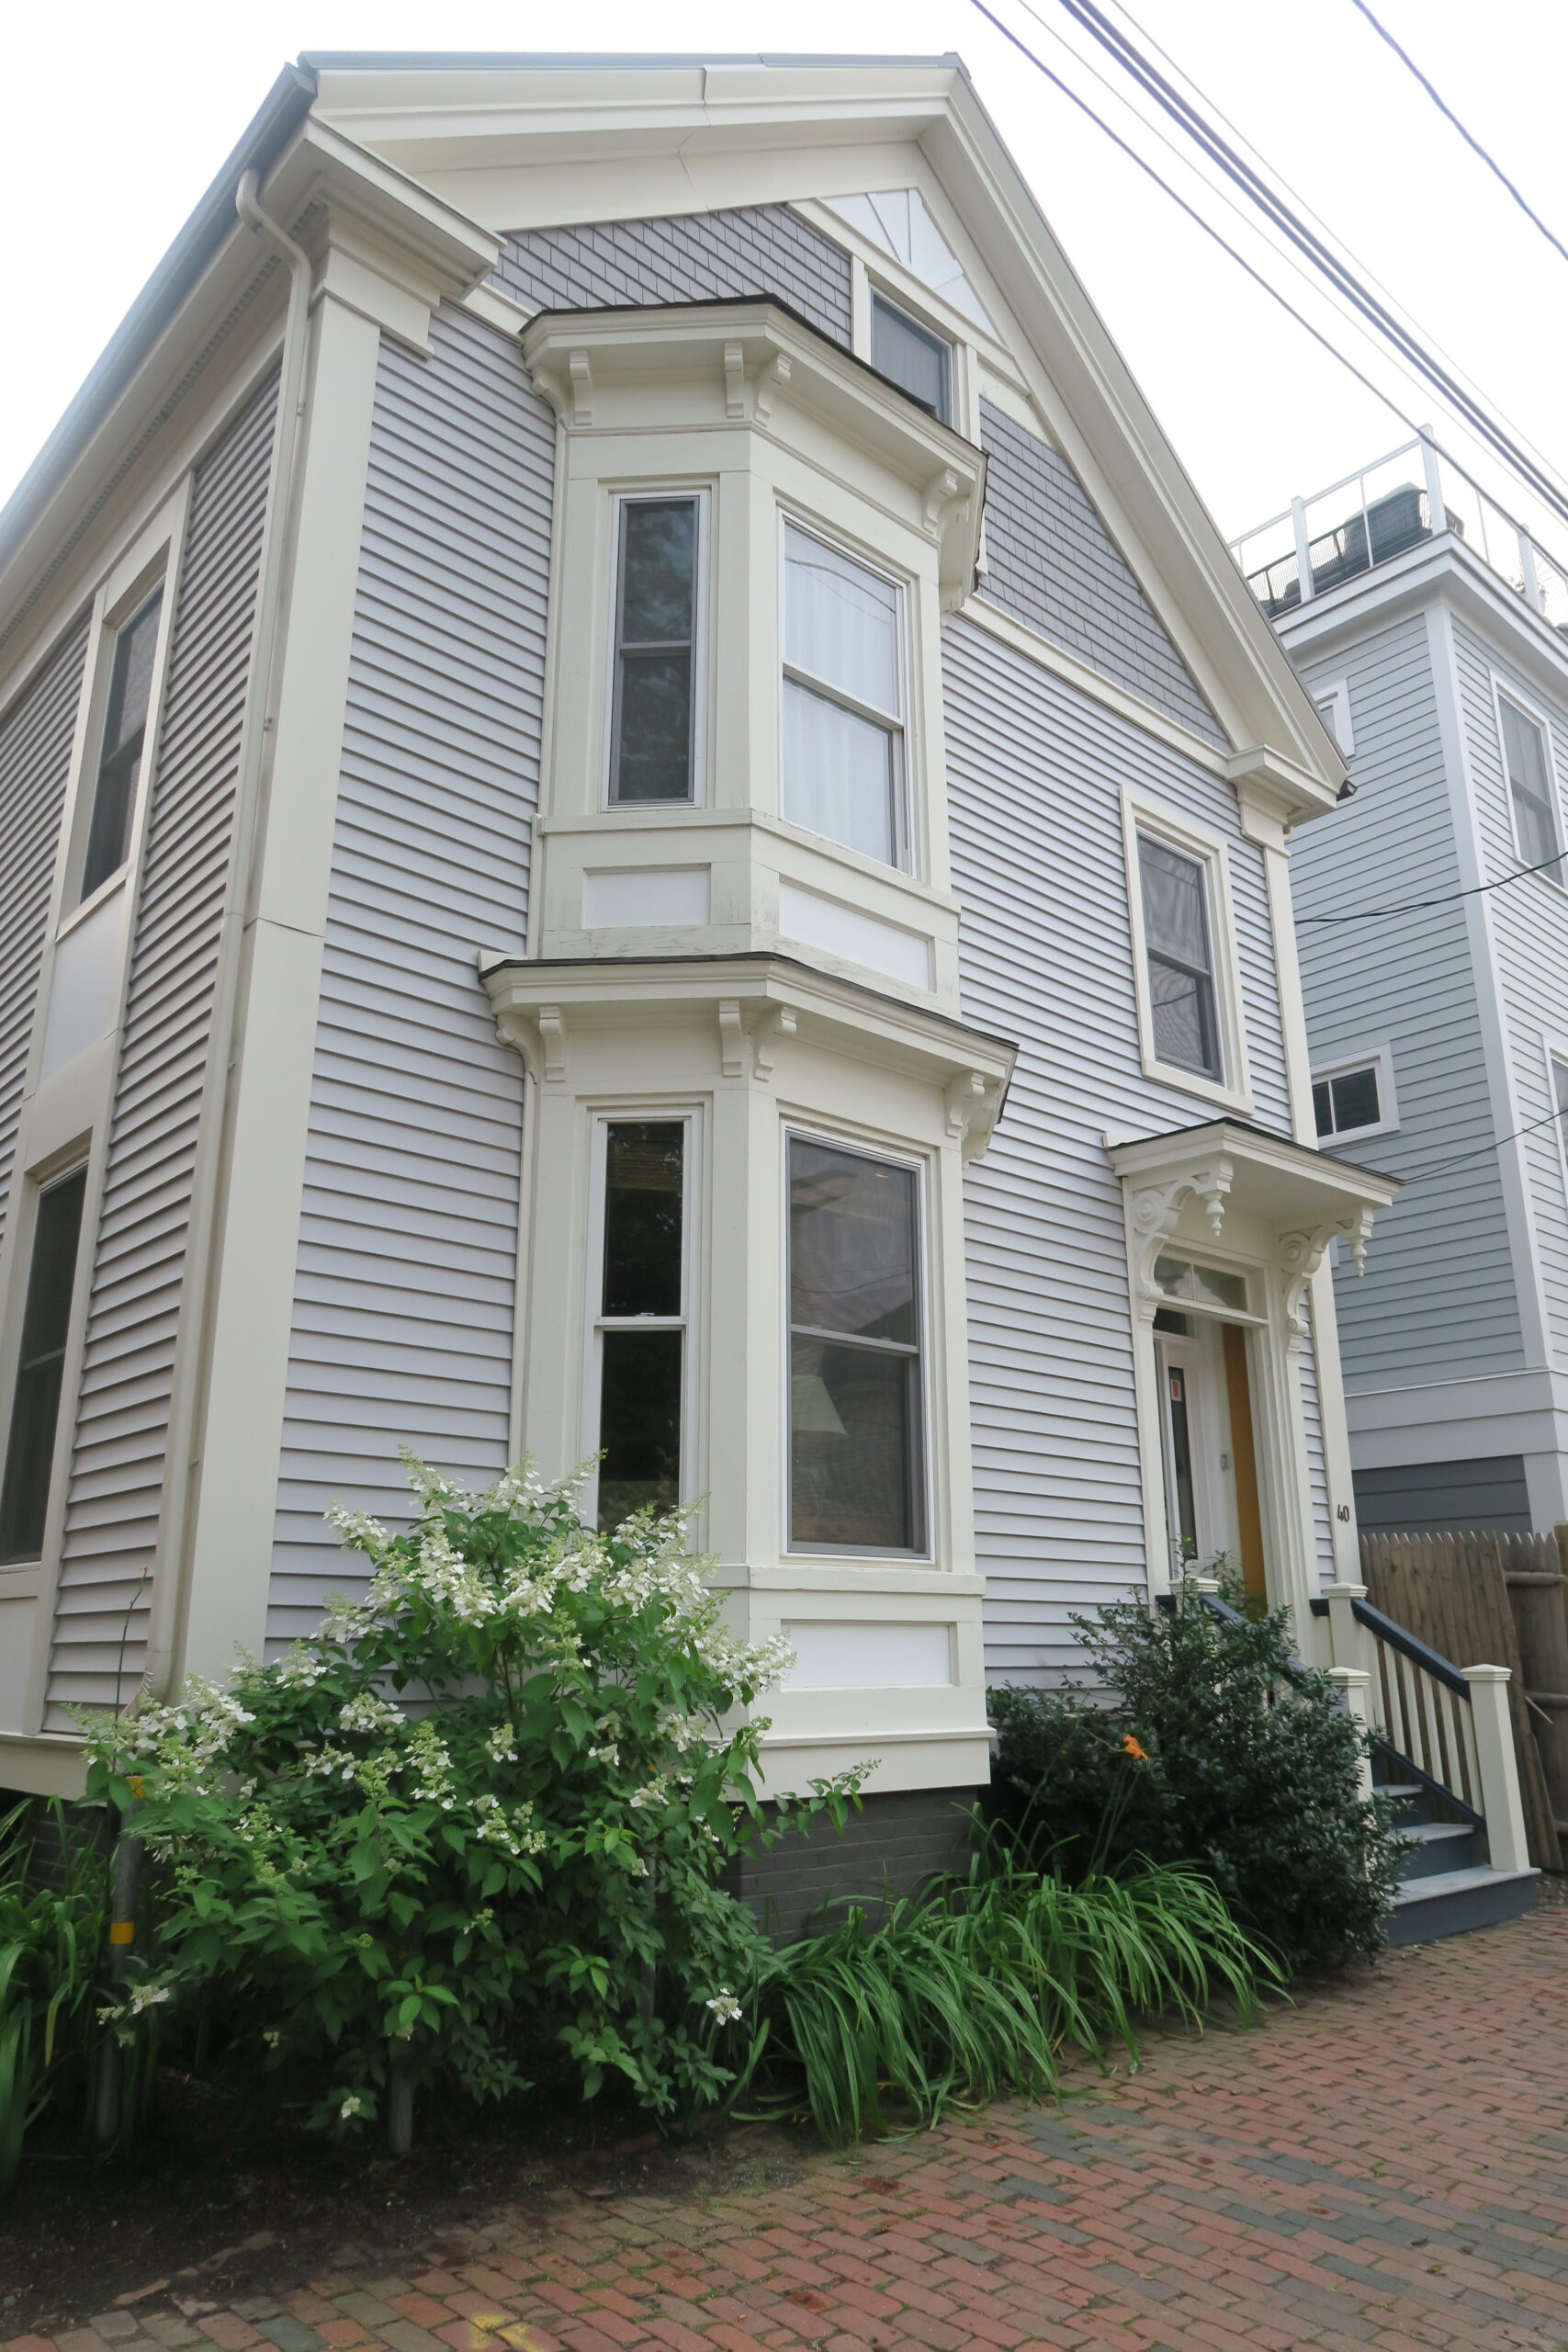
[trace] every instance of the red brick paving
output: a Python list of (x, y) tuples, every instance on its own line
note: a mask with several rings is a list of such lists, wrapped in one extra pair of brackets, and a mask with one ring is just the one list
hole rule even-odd
[(334, 2274), (186, 2321), (172, 2307), (102, 2313), (57, 2338), (13, 2338), (6, 2352), (313, 2351), (358, 2344), (387, 2352), (995, 2352), (1023, 2346), (1082, 2347), (1082, 2352), (1566, 2352), (1568, 2329), (1568, 1909), (1552, 1908), (1503, 1929), (1388, 1956), (1372, 1974), (1278, 2012), (1256, 2033), (1153, 2038), (1135, 2077), (1077, 2074), (1061, 2109), (995, 2108), (923, 2137), (812, 2161), (794, 2186), (694, 2198), (561, 2196), (551, 2213), (479, 2217), (464, 2245), (410, 2246), (395, 2276)]

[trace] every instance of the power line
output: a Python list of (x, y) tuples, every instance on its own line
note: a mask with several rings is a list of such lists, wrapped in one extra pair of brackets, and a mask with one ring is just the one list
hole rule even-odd
[(1456, 1168), (1499, 1151), (1508, 1144), (1540, 1129), (1568, 1118), (1568, 1112), (1555, 1110), (1542, 1118), (1530, 1123), (1488, 1144), (1439, 1163), (1436, 1167), (1421, 1170), (1402, 1181), (1405, 1189), (1448, 1172)]
[[(1368, 288), (1259, 175), (1090, 0), (1059, 0), (1065, 10), (1109, 52), (1362, 315), (1369, 319), (1496, 454), (1502, 458), (1559, 518), (1568, 523), (1568, 496), (1495, 420)], [(1041, 71), (1049, 71), (1027, 51)]]
[(1382, 25), (1364, 0), (1351, 0), (1384, 43), (1393, 51), (1443, 116), (1506, 190), (1519, 209), (1563, 260), (1568, 261), (1568, 249), (1529, 204), (1523, 194), (1478, 138), (1472, 133), (1393, 34)]
[(973, 6), (1016, 49), (1135, 164), (1267, 294), (1334, 357), (1400, 422), (1419, 437), (1422, 427), (1305, 316), (1209, 221), (1077, 91), (1058, 74), (982, 0), (972, 0)]
[(1504, 887), (1562, 864), (1568, 855), (1567, 849), (1540, 863), (1517, 869), (1514, 873), (1430, 899), (1398, 906), (1366, 910), (1348, 914), (1297, 916), (1296, 928), (1309, 924), (1337, 925), (1389, 918), (1436, 909)]

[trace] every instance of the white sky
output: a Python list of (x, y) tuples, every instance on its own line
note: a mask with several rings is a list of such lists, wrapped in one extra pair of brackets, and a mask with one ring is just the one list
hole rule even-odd
[[(1232, 535), (1406, 440), (1406, 428), (1293, 324), (962, 0), (665, 0), (657, 11), (625, 0), (577, 0), (570, 10), (501, 6), (488, 0), (252, 0), (243, 8), (154, 0), (133, 11), (89, 0), (63, 20), (37, 4), (8, 24), (6, 136), (0, 147), (0, 216), (10, 221), (4, 288), (15, 357), (0, 374), (0, 498), (14, 485), (285, 61), (304, 50), (419, 48), (958, 52), (1210, 506)], [(1568, 471), (1568, 267), (1508, 199), (1347, 0), (1127, 0), (1139, 21), (1506, 415)], [(1567, 243), (1568, 190), (1560, 169), (1562, 93), (1568, 77), (1568, 9), (1557, 1), (1377, 0), (1378, 13)], [(1434, 395), (1406, 382), (1212, 196), (1201, 203), (1416, 418), (1462, 449)], [(1129, 117), (1015, 0), (992, 3), (1123, 130)], [(1053, 0), (1032, 0), (1039, 15), (1122, 88), (1128, 87)], [(1186, 192), (1197, 194), (1192, 175), (1144, 130), (1134, 139)], [(1546, 522), (1542, 540), (1568, 555), (1568, 526)]]

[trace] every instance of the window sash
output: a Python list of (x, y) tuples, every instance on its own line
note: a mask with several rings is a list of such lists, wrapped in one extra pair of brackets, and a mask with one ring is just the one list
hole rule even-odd
[(100, 740), (79, 895), (87, 898), (123, 866), (129, 853), (131, 818), (140, 778), (150, 712), (163, 591), (162, 583), (115, 632), (104, 723)]
[[(907, 771), (903, 596), (897, 585), (787, 519), (784, 525), (781, 746), (781, 811), (787, 820), (899, 870), (908, 867)], [(838, 619), (809, 601), (822, 594), (807, 575), (818, 572), (840, 582), (844, 593)]]
[[(588, 1406), (592, 1432), (592, 1450), (604, 1449), (597, 1474), (597, 1524), (607, 1532), (647, 1501), (667, 1511), (682, 1502), (686, 1464), (689, 1378), (693, 1119), (652, 1114), (602, 1118), (597, 1125), (593, 1259), (590, 1270), (591, 1337)], [(658, 1212), (659, 1197), (673, 1190), (678, 1197), (674, 1234)], [(651, 1184), (635, 1183), (638, 1152)]]
[[(1136, 836), (1155, 1058), (1219, 1082), (1224, 1078), (1224, 1064), (1218, 1001), (1214, 978), (1210, 876), (1205, 862), (1140, 829)], [(1189, 936), (1181, 937), (1181, 908), (1160, 902), (1156, 887), (1180, 879), (1168, 870), (1176, 865), (1195, 876)], [(1192, 1035), (1185, 1035), (1181, 1009), (1190, 1004)]]
[[(613, 806), (669, 805), (692, 802), (695, 796), (697, 703), (697, 625), (702, 559), (702, 501), (695, 493), (669, 497), (626, 497), (617, 502), (612, 664), (613, 668), (608, 799)], [(627, 624), (633, 578), (629, 545), (638, 516), (657, 513), (689, 515), (690, 545), (689, 578), (684, 582), (684, 626), (666, 634), (629, 633)], [(667, 747), (649, 742), (646, 730), (661, 717), (671, 732)], [(658, 783), (661, 760), (667, 786), (679, 775), (679, 788), (646, 789), (649, 782)], [(657, 680), (661, 670), (670, 684), (660, 698)], [(642, 790), (634, 761), (646, 763)], [(668, 618), (677, 624), (682, 618), (678, 607)], [(636, 730), (639, 723), (646, 731), (639, 741)]]
[(1517, 848), (1526, 865), (1545, 865), (1561, 853), (1560, 821), (1553, 787), (1551, 758), (1544, 728), (1506, 695), (1498, 696), (1505, 766), (1509, 785)]
[(0, 1497), (0, 1563), (9, 1565), (40, 1556), (48, 1516), (73, 1303), (87, 1170), (84, 1165), (40, 1190), (38, 1197), (19, 1351)]
[[(951, 424), (953, 356), (952, 344), (877, 290), (871, 295), (871, 356), (873, 368), (942, 424)], [(929, 357), (934, 364), (931, 383), (934, 397), (929, 398), (915, 379), (919, 362)]]
[[(919, 1172), (909, 1165), (804, 1135), (786, 1136), (787, 1508), (790, 1551), (919, 1557), (927, 1551), (927, 1483), (924, 1395), (925, 1320)], [(831, 1200), (810, 1203), (802, 1193), (831, 1172), (836, 1161), (850, 1179), (879, 1173), (897, 1179), (903, 1197), (889, 1196), (890, 1215), (868, 1216), (851, 1192), (848, 1218), (815, 1230), (803, 1220), (832, 1211)], [(856, 1239), (856, 1222), (871, 1247), (871, 1265), (858, 1281), (844, 1247)], [(869, 1320), (899, 1326), (891, 1336), (864, 1327)]]
[[(1314, 1082), (1313, 1092), (1315, 1125), (1319, 1137), (1359, 1133), (1382, 1123), (1382, 1092), (1379, 1065), (1373, 1061), (1328, 1074)], [(1371, 1085), (1372, 1105), (1370, 1116), (1357, 1114), (1353, 1091), (1369, 1079)], [(1348, 1113), (1344, 1096), (1351, 1094), (1351, 1103)]]

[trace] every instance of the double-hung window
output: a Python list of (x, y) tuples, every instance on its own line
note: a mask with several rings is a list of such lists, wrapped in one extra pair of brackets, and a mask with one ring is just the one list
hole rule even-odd
[(145, 744), (162, 604), (161, 587), (116, 631), (80, 885), (80, 897), (87, 898), (121, 868), (129, 853), (131, 823)]
[[(1505, 763), (1511, 799), (1516, 840), (1521, 862), (1528, 866), (1545, 865), (1558, 857), (1562, 848), (1555, 788), (1545, 729), (1507, 695), (1499, 695), (1498, 707)], [(1553, 869), (1561, 879), (1561, 868)]]
[(41, 1553), (46, 1527), (86, 1182), (85, 1168), (79, 1168), (39, 1191), (4, 1472), (0, 1486), (0, 1565), (37, 1559)]
[(933, 333), (885, 296), (874, 291), (871, 298), (871, 358), (873, 367), (942, 423), (952, 422), (952, 348), (945, 339)]
[(609, 797), (613, 806), (691, 801), (695, 794), (698, 582), (701, 501), (690, 494), (677, 497), (626, 497), (618, 502)]
[(1207, 871), (1202, 862), (1139, 830), (1137, 845), (1154, 1053), (1157, 1061), (1221, 1082), (1224, 1070)]
[(907, 766), (901, 594), (897, 585), (791, 523), (784, 529), (782, 814), (795, 824), (890, 865), (907, 865)]
[(906, 1166), (795, 1135), (788, 1141), (790, 1376), (789, 1453), (789, 1543), (797, 1549), (919, 1555), (925, 1547), (925, 1480), (922, 1435), (922, 1303), (919, 1272), (919, 1206), (918, 1172)]
[(592, 1414), (598, 1423), (593, 1442), (602, 1452), (598, 1480), (598, 1525), (607, 1531), (646, 1505), (666, 1512), (680, 1504), (689, 1312), (688, 1204), (691, 1121), (683, 1119), (607, 1119), (600, 1125), (602, 1204), (593, 1311)]

